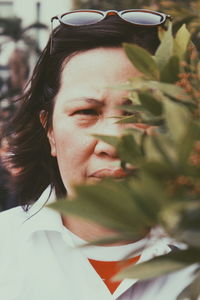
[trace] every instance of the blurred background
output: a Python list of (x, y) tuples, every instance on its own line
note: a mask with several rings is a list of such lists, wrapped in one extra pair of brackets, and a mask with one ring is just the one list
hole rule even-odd
[(6, 160), (9, 155), (7, 148), (7, 142), (6, 129), (20, 102), (15, 100), (20, 96), (25, 85), (30, 77), (38, 58), (48, 39), (51, 28), (50, 20), (52, 16), (74, 9), (85, 9), (89, 8), (107, 10), (111, 9), (122, 10), (130, 8), (143, 8), (156, 10), (169, 13), (174, 17), (174, 30), (177, 30), (183, 23), (187, 24), (193, 36), (193, 40), (196, 44), (198, 49), (200, 48), (199, 20), (200, 10), (200, 0), (192, 0), (194, 1), (184, 0), (163, 1), (155, 0), (8, 0), (0, 1), (0, 211), (17, 205), (17, 197), (10, 187), (10, 178), (15, 175)]

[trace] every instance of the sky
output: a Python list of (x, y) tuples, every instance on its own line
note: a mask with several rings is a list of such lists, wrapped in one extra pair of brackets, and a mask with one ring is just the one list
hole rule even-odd
[(49, 24), (52, 16), (65, 12), (71, 9), (72, 3), (71, 5), (72, 1), (70, 0), (12, 0), (15, 4), (14, 9), (15, 7), (15, 12), (18, 17), (22, 18), (24, 27), (25, 26), (29, 25), (32, 23), (36, 20), (36, 3), (39, 2), (41, 3), (41, 21), (44, 23)]

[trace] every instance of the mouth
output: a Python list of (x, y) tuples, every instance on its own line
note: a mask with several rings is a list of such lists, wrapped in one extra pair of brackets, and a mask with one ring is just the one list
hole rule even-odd
[(135, 169), (129, 170), (125, 170), (121, 168), (113, 169), (104, 168), (96, 171), (89, 175), (89, 178), (101, 179), (106, 178), (122, 179), (128, 176), (129, 176), (135, 172)]

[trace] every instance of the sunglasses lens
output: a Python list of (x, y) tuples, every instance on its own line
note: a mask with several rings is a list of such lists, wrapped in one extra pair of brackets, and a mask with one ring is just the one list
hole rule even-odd
[(94, 24), (102, 20), (104, 15), (99, 12), (75, 12), (77, 11), (69, 13), (68, 13), (62, 16), (61, 19), (63, 23), (68, 25), (77, 26), (87, 25)]
[(133, 11), (129, 11), (131, 12), (125, 12), (122, 14), (122, 18), (127, 21), (131, 23), (137, 24), (140, 25), (157, 25), (161, 24), (164, 20), (164, 18), (161, 14), (157, 14), (149, 12)]

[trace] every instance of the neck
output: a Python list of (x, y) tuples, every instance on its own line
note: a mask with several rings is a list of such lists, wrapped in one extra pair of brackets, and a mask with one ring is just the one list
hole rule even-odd
[[(104, 227), (100, 225), (90, 221), (82, 219), (82, 218), (71, 216), (62, 216), (62, 221), (64, 226), (73, 233), (82, 239), (88, 242), (93, 241), (109, 238), (114, 238), (118, 236), (119, 234), (115, 231)], [(116, 242), (118, 243), (107, 244), (104, 246), (115, 246), (120, 245), (127, 244), (127, 242)]]

